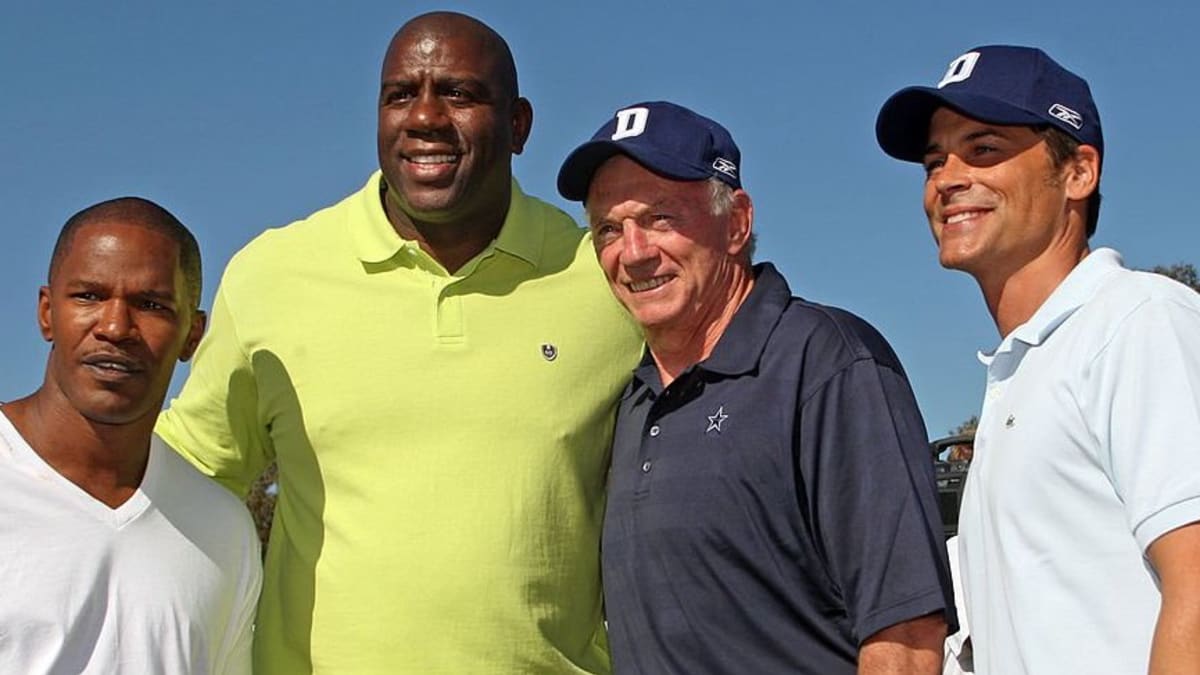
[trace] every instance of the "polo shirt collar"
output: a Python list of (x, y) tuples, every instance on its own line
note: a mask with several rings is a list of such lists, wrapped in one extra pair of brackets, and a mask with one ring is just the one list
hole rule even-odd
[(1123, 268), (1123, 262), (1119, 252), (1109, 248), (1099, 248), (1083, 258), (1043, 303), (1029, 320), (1019, 326), (1003, 339), (999, 346), (991, 353), (980, 351), (978, 357), (985, 365), (990, 365), (997, 355), (1013, 350), (1015, 341), (1030, 346), (1040, 345), (1068, 318), (1080, 307), (1097, 293), (1100, 287), (1111, 273)]
[[(356, 195), (359, 219), (351, 226), (354, 245), (358, 258), (365, 263), (380, 263), (388, 261), (403, 249), (420, 250), (416, 242), (404, 239), (398, 235), (383, 210), (380, 194), (381, 172), (375, 171), (363, 189)], [(483, 254), (487, 254), (493, 248), (513, 256), (535, 267), (541, 262), (545, 225), (542, 216), (531, 204), (532, 199), (524, 194), (514, 176), (512, 180), (510, 207), (498, 236)]]
[[(787, 282), (771, 263), (759, 263), (753, 267), (755, 283), (749, 294), (736, 312), (707, 359), (688, 369), (700, 368), (727, 376), (731, 376), (750, 372), (756, 368), (770, 336), (791, 299), (791, 292)], [(649, 385), (657, 393), (661, 388), (661, 382), (653, 356), (648, 347), (634, 375), (635, 380)], [(637, 386), (631, 386), (629, 393)]]

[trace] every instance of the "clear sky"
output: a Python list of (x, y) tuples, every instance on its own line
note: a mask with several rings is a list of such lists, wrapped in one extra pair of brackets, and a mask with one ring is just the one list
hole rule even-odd
[(691, 107), (727, 125), (743, 151), (743, 182), (755, 201), (760, 258), (778, 264), (799, 296), (848, 308), (873, 322), (890, 340), (907, 368), (932, 437), (942, 435), (978, 410), (984, 375), (974, 353), (999, 341), (977, 288), (968, 275), (940, 270), (920, 205), (921, 169), (884, 157), (873, 139), (874, 118), (883, 100), (901, 86), (936, 83), (951, 58), (981, 43), (1037, 45), (1089, 80), (1103, 120), (1107, 146), (1102, 183), (1104, 206), (1094, 245), (1115, 246), (1133, 267), (1200, 260), (1200, 222), (1187, 211), (1197, 191), (1200, 136), (1191, 125), (1200, 100), (1200, 57), (1195, 48), (1200, 4), (1178, 0), (1154, 3), (940, 2), (576, 2), (233, 2), (171, 3), (137, 0), (115, 3), (72, 1), (6, 4), (0, 11), (0, 187), (6, 242), (0, 249), (0, 401), (25, 395), (40, 384), (47, 349), (36, 329), (34, 309), (54, 238), (65, 219), (84, 205), (131, 193), (161, 202), (194, 230), (203, 248), (207, 307), (228, 257), (259, 232), (301, 218), (359, 188), (376, 165), (374, 133), (379, 63), (392, 32), (409, 17), (430, 9), (456, 9), (482, 18), (508, 39), (517, 60), (522, 91), (535, 105), (534, 134), (514, 168), (523, 188), (580, 215), (578, 206), (558, 199), (553, 183), (560, 161), (618, 108), (642, 100), (669, 99)]

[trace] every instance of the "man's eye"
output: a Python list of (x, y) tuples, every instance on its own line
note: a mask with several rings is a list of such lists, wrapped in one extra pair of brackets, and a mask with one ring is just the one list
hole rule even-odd
[(939, 158), (934, 158), (926, 159), (924, 163), (924, 168), (927, 175), (931, 174), (939, 168), (943, 166), (945, 162), (944, 158), (937, 157)]
[(82, 291), (70, 294), (70, 297), (82, 301), (95, 301), (99, 299), (99, 297), (95, 292), (87, 291)]
[(460, 87), (449, 87), (443, 91), (442, 96), (446, 99), (457, 104), (468, 104), (477, 101), (476, 96), (468, 89)]
[(593, 239), (598, 245), (602, 245), (610, 243), (620, 236), (620, 231), (618, 227), (608, 223), (603, 223), (593, 227)]
[(411, 92), (403, 90), (392, 90), (384, 93), (382, 101), (385, 104), (392, 104), (404, 102), (412, 98)]
[(674, 219), (672, 215), (668, 214), (659, 213), (649, 215), (649, 220), (652, 226), (656, 229), (667, 229), (672, 226)]

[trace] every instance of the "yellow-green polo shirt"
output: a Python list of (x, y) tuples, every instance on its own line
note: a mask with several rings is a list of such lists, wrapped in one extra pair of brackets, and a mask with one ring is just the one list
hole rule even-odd
[(304, 220), (263, 233), (232, 258), (219, 287), (208, 330), (181, 395), (160, 418), (157, 431), (190, 461), (242, 495), (267, 463), (278, 459), (280, 487), (255, 638), (255, 668), (258, 675), (355, 674), (605, 673), (610, 669), (601, 619), (598, 546), (615, 403), (641, 352), (641, 335), (609, 292), (586, 234), (563, 212), (524, 194), (514, 180), (511, 207), (498, 238), (454, 275), (394, 231), (380, 206), (378, 172), (361, 191)]

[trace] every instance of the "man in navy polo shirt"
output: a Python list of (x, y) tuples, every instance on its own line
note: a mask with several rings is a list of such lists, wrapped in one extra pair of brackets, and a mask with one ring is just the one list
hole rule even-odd
[(613, 291), (642, 326), (649, 348), (620, 404), (603, 537), (603, 581), (616, 674), (791, 673), (936, 673), (940, 667), (943, 640), (954, 613), (925, 429), (902, 369), (890, 347), (872, 327), (847, 312), (793, 298), (786, 282), (770, 263), (751, 265), (753, 205), (740, 183), (740, 152), (722, 126), (674, 103), (650, 102), (624, 108), (566, 159), (557, 182), (563, 197), (585, 202), (596, 252)]
[(897, 92), (882, 106), (875, 131), (883, 151), (896, 158), (925, 164), (924, 205), (942, 266), (968, 272), (978, 283), (1002, 340), (980, 358), (987, 367), (987, 385), (960, 520), (960, 553), (976, 671), (982, 675), (1039, 675), (1043, 673), (1200, 673), (1200, 443), (1200, 295), (1160, 275), (1126, 270), (1116, 250), (1088, 246), (1097, 225), (1104, 141), (1099, 116), (1087, 82), (1036, 48), (999, 45), (976, 48), (954, 59), (936, 87), (910, 87)]

